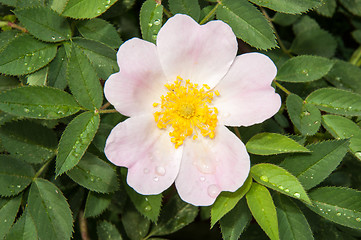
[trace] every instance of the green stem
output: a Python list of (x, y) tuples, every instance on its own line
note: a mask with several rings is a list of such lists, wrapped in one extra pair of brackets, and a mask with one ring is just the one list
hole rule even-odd
[(118, 111), (114, 109), (108, 109), (106, 110), (99, 110), (99, 112), (100, 114), (105, 113), (115, 113)]
[(207, 22), (214, 14), (216, 10), (220, 4), (221, 3), (217, 3), (213, 9), (201, 20), (199, 24), (201, 25)]
[(241, 137), (238, 127), (233, 127), (235, 133), (237, 137), (241, 140)]
[(289, 91), (275, 80), (274, 81), (275, 83), (278, 88), (279, 88), (288, 95), (293, 94)]
[(354, 65), (359, 66), (358, 64), (360, 63), (361, 57), (361, 46), (359, 46), (353, 53), (349, 61), (350, 63)]
[(47, 167), (51, 161), (52, 160), (50, 160), (46, 162), (36, 173), (33, 179), (35, 179), (39, 177)]
[[(22, 31), (23, 32), (28, 32), (27, 29), (24, 28), (14, 23), (10, 22), (6, 22), (6, 25), (12, 28), (14, 28)], [(1, 23), (4, 23), (2, 20)]]
[(163, 11), (165, 15), (169, 18), (173, 17), (172, 16), (171, 12), (168, 10), (163, 6)]

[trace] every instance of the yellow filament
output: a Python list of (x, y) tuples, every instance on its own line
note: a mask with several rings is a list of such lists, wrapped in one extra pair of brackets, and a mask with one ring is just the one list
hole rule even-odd
[(205, 84), (199, 89), (198, 84), (194, 84), (187, 80), (184, 82), (182, 78), (178, 76), (176, 81), (172, 84), (165, 84), (165, 86), (168, 90), (167, 94), (161, 96), (161, 103), (153, 103), (153, 107), (160, 107), (160, 111), (156, 111), (154, 114), (155, 121), (159, 129), (165, 129), (169, 126), (171, 126), (173, 130), (169, 134), (176, 148), (183, 144), (184, 140), (188, 137), (192, 137), (193, 140), (197, 139), (199, 133), (205, 137), (209, 136), (212, 140), (215, 136), (215, 130), (217, 123), (217, 117), (218, 111), (216, 107), (209, 106), (215, 96), (219, 96), (220, 92), (211, 90), (209, 86)]

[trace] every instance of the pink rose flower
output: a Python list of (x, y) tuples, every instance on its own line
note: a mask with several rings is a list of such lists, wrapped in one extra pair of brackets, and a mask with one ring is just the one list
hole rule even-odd
[(199, 206), (211, 205), (221, 191), (236, 191), (243, 184), (249, 173), (250, 160), (244, 144), (225, 126), (248, 126), (262, 122), (271, 117), (279, 110), (281, 103), (280, 97), (271, 86), (277, 70), (273, 62), (265, 55), (258, 53), (248, 53), (237, 56), (237, 40), (231, 28), (222, 21), (211, 21), (201, 26), (188, 16), (178, 14), (168, 20), (160, 30), (155, 44), (136, 38), (130, 39), (120, 46), (117, 56), (120, 72), (111, 75), (105, 85), (105, 97), (120, 113), (130, 117), (113, 128), (106, 142), (105, 153), (107, 157), (114, 165), (128, 167), (127, 183), (139, 193), (146, 195), (161, 193), (174, 183), (181, 198), (186, 202)]

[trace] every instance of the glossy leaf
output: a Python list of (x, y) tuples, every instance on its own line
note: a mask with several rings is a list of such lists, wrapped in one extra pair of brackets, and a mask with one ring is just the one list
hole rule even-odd
[(56, 56), (53, 61), (49, 64), (48, 77), (48, 86), (54, 87), (63, 90), (66, 88), (67, 84), (66, 74), (67, 68), (67, 57), (65, 51), (65, 49), (62, 45), (58, 50)]
[(97, 231), (98, 239), (107, 240), (122, 240), (122, 238), (119, 232), (116, 227), (112, 224), (106, 221), (102, 221), (97, 224)]
[(19, 80), (14, 77), (7, 76), (1, 75), (0, 76), (0, 91), (2, 91), (10, 89), (15, 87), (19, 87), (20, 85), (20, 84)]
[(20, 205), (22, 197), (22, 195), (20, 195), (14, 198), (0, 198), (0, 223), (1, 221), (0, 228), (0, 239), (5, 239), (5, 235), (7, 234), (13, 223), (17, 215)]
[(287, 111), (292, 122), (295, 126), (301, 133), (303, 135), (312, 135), (316, 134), (321, 124), (321, 114), (317, 107), (311, 104), (304, 102), (302, 98), (294, 94), (289, 94), (286, 101)]
[(92, 0), (83, 1), (75, 0), (68, 0), (66, 3), (65, 7), (63, 8), (62, 15), (65, 16), (77, 19), (92, 18), (94, 18), (100, 15), (110, 8), (117, 0), (104, 0), (106, 1)]
[(221, 219), (220, 220), (220, 225), (222, 233), (223, 239), (226, 240), (238, 240), (243, 231), (244, 231), (251, 220), (252, 216), (249, 210), (245, 199), (241, 199), (234, 208)]
[(5, 197), (12, 196), (16, 195), (25, 189), (31, 182), (35, 174), (33, 167), (29, 164), (17, 159), (4, 155), (0, 155), (0, 195)]
[(253, 178), (259, 183), (265, 186), (275, 190), (281, 193), (303, 201), (306, 203), (311, 204), (311, 202), (307, 195), (307, 194), (303, 187), (297, 178), (286, 170), (276, 165), (265, 163), (260, 163), (252, 167), (250, 172)]
[(22, 35), (17, 37), (11, 41), (11, 44), (6, 45), (0, 53), (0, 72), (9, 75), (22, 75), (30, 73), (35, 71), (41, 68), (46, 65), (55, 57), (57, 48), (55, 44), (50, 44), (39, 41), (27, 34)]
[(341, 116), (329, 115), (324, 115), (322, 118), (322, 123), (329, 133), (331, 133), (335, 138), (346, 139), (350, 139), (349, 149), (360, 161), (361, 159), (361, 130), (359, 126), (349, 119), (346, 118)]
[(122, 215), (121, 221), (125, 231), (129, 239), (134, 240), (138, 240), (145, 239), (146, 236), (149, 231), (150, 224), (150, 220), (147, 219), (142, 216), (134, 207), (133, 205), (129, 204), (125, 206), (127, 210)]
[(33, 217), (26, 208), (25, 210), (21, 216), (11, 228), (5, 239), (8, 240), (39, 240), (38, 235), (35, 223), (34, 217)]
[(304, 187), (306, 189), (310, 189), (316, 186), (330, 175), (336, 168), (340, 163), (347, 152), (349, 142), (345, 140), (337, 140), (333, 141), (326, 141), (314, 144), (308, 145), (307, 147), (311, 152), (307, 154), (301, 155), (295, 155), (287, 157), (281, 164), (281, 166), (288, 170), (297, 177)]
[(57, 141), (57, 137), (54, 131), (36, 123), (28, 121), (16, 121), (7, 123), (0, 127), (0, 138), (4, 147), (12, 156), (27, 162), (32, 163), (41, 163), (55, 156), (55, 154), (58, 142)]
[(27, 209), (31, 215), (33, 219), (40, 239), (71, 239), (73, 228), (73, 221), (71, 211), (65, 198), (59, 189), (52, 183), (44, 179), (37, 178), (33, 183), (30, 190), (28, 198), (28, 205)]
[(357, 0), (340, 0), (339, 2), (349, 11), (354, 14), (354, 15), (361, 16), (361, 2)]
[(293, 239), (302, 240), (310, 240), (314, 239), (311, 229), (305, 217), (302, 212), (298, 207), (292, 200), (285, 196), (279, 194), (275, 194), (274, 199), (276, 207), (279, 226), (280, 239), (283, 240)]
[(327, 74), (333, 66), (333, 62), (329, 59), (317, 56), (302, 55), (300, 56), (294, 57), (285, 62), (277, 72), (276, 80), (280, 81), (293, 82), (307, 82), (317, 80), (321, 78)]
[(311, 210), (323, 217), (331, 221), (348, 227), (357, 229), (361, 229), (361, 192), (353, 189), (348, 188), (332, 187), (324, 187), (313, 190), (310, 194), (310, 198), (312, 199), (313, 205), (307, 205)]
[(277, 45), (273, 31), (271, 27), (267, 21), (261, 13), (250, 3), (246, 1), (242, 1), (222, 0), (221, 5), (217, 9), (217, 18), (225, 22), (231, 26), (234, 32), (238, 38), (240, 38), (252, 46), (259, 49), (268, 49), (275, 48)]
[(81, 105), (90, 110), (99, 109), (102, 103), (103, 98), (101, 86), (99, 80), (95, 71), (86, 55), (78, 48), (73, 46), (71, 52), (71, 56), (68, 62), (67, 71), (67, 76), (68, 84), (74, 96)]
[(247, 194), (246, 193), (246, 198), (248, 206), (253, 216), (257, 222), (260, 226), (265, 232), (271, 240), (278, 240), (279, 238), (278, 222), (276, 209), (272, 198), (268, 190), (263, 186), (257, 183), (253, 183), (251, 188)]
[(100, 194), (95, 192), (89, 191), (85, 206), (84, 213), (84, 217), (87, 218), (92, 217), (96, 217), (103, 213), (109, 206), (111, 202), (111, 200), (113, 196), (112, 194)]
[(49, 68), (47, 67), (45, 67), (32, 73), (27, 76), (27, 84), (31, 86), (46, 86), (47, 84), (48, 70)]
[(292, 43), (290, 50), (292, 52), (300, 55), (302, 54), (306, 54), (322, 56), (328, 58), (334, 56), (337, 45), (337, 42), (331, 34), (326, 31), (322, 29), (312, 29), (308, 31), (303, 31), (302, 34), (298, 34)]
[(46, 7), (34, 7), (32, 8), (27, 8), (19, 9), (15, 10), (15, 14), (28, 31), (37, 38), (43, 41), (52, 42), (57, 42), (67, 40), (71, 37), (71, 29), (69, 24), (66, 19), (54, 11)]
[(81, 49), (83, 53), (87, 56), (92, 65), (96, 71), (98, 77), (105, 80), (113, 73), (119, 71), (119, 68), (117, 64), (116, 58), (116, 54), (115, 50), (101, 43), (91, 40), (78, 38), (73, 40), (73, 43), (75, 43), (75, 46)]
[(336, 0), (328, 0), (323, 2), (325, 3), (316, 9), (316, 10), (318, 14), (328, 17), (332, 17), (336, 10), (337, 5)]
[(286, 136), (280, 134), (272, 133), (261, 133), (254, 136), (246, 143), (247, 151), (253, 154), (262, 155), (270, 155), (283, 153), (298, 152), (309, 152), (309, 150), (290, 138)]
[(95, 115), (90, 112), (84, 112), (72, 120), (67, 127), (64, 132), (60, 140), (58, 150), (58, 154), (56, 160), (56, 175), (58, 176), (76, 166), (84, 154), (90, 143), (94, 137), (99, 125), (100, 119), (99, 115)]
[(24, 87), (16, 88), (0, 93), (0, 110), (16, 116), (41, 119), (57, 119), (69, 116), (79, 111), (81, 107), (79, 106), (71, 95), (61, 90), (49, 87), (31, 86), (26, 86)]
[(163, 207), (163, 208), (157, 225), (154, 225), (149, 234), (149, 236), (167, 235), (177, 231), (182, 228), (194, 221), (194, 220), (198, 213), (198, 208), (183, 201), (176, 195)]
[(339, 114), (347, 116), (361, 116), (361, 95), (357, 94), (347, 91), (339, 89), (333, 88), (322, 88), (313, 92), (307, 97), (305, 101), (309, 103), (313, 104), (319, 108), (320, 110), (332, 113)]
[(117, 176), (115, 170), (107, 163), (100, 159), (96, 156), (89, 153), (85, 153), (78, 164), (66, 173), (69, 177), (80, 185), (92, 191), (103, 193), (115, 192), (118, 188)]
[(198, 22), (200, 17), (200, 14), (201, 10), (199, 5), (198, 0), (169, 0), (169, 7), (172, 13), (175, 14), (179, 13), (184, 14), (191, 16), (194, 20)]
[(94, 19), (82, 21), (77, 23), (77, 28), (83, 37), (89, 39), (101, 42), (113, 48), (118, 48), (122, 44), (122, 40), (120, 38), (118, 33), (112, 24), (104, 20), (99, 18)]
[(243, 185), (237, 191), (233, 192), (221, 192), (221, 193), (217, 198), (211, 209), (211, 228), (225, 215), (234, 208), (239, 201), (249, 190), (252, 184), (252, 178), (248, 177)]
[(249, 0), (252, 2), (257, 5), (265, 7), (273, 10), (277, 12), (281, 12), (291, 14), (299, 14), (305, 12), (306, 12), (311, 9), (316, 8), (322, 5), (324, 1), (320, 0), (305, 0), (301, 1), (297, 0), (274, 0), (270, 1), (256, 0)]
[(162, 25), (163, 6), (155, 1), (153, 0), (148, 0), (143, 3), (140, 13), (140, 26), (143, 39), (154, 43), (156, 42), (157, 35)]

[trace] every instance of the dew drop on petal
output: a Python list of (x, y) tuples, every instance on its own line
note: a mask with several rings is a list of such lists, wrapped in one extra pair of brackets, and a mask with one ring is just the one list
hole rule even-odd
[(157, 181), (158, 183), (159, 179), (158, 177), (154, 177), (153, 179), (156, 183)]
[(259, 178), (263, 181), (266, 182), (268, 182), (269, 181), (268, 177), (263, 175)]
[(201, 182), (204, 182), (205, 181), (205, 177), (201, 176), (200, 179)]
[(149, 169), (148, 168), (144, 168), (143, 172), (146, 174), (148, 174), (149, 173)]
[(213, 198), (215, 198), (219, 195), (220, 191), (220, 189), (218, 185), (213, 184), (209, 186), (207, 190), (209, 196)]
[(156, 168), (156, 173), (161, 176), (164, 176), (166, 173), (166, 171), (164, 167), (160, 166), (159, 166), (157, 167)]

